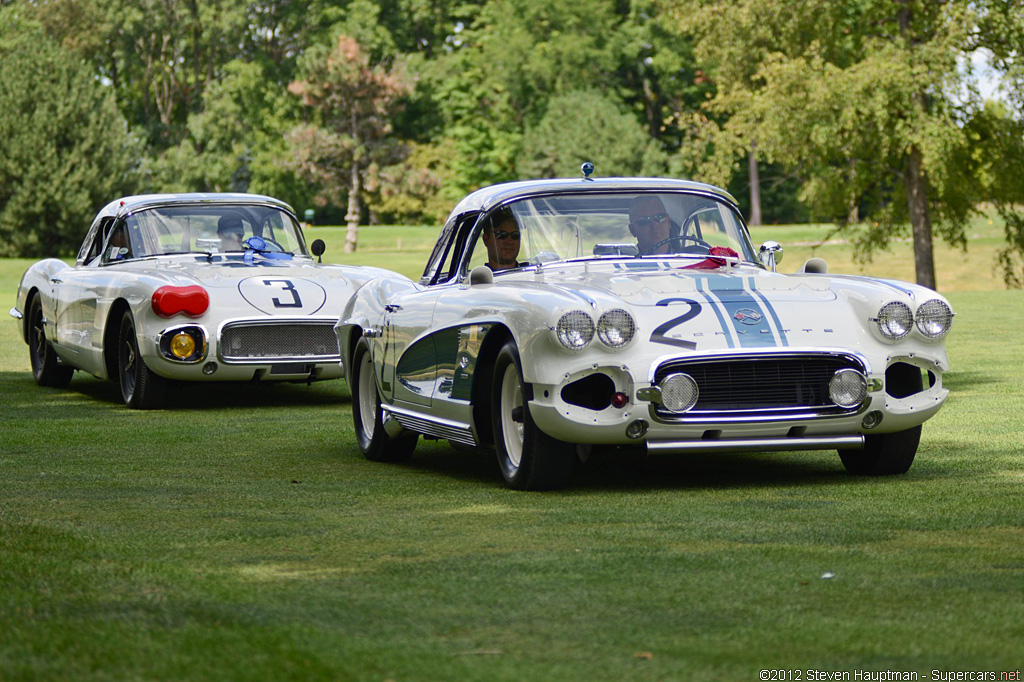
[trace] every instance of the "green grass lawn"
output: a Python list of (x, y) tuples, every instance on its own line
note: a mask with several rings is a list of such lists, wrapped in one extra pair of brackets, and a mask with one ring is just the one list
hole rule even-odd
[[(916, 463), (907, 475), (879, 480), (846, 476), (835, 452), (633, 458), (607, 455), (589, 461), (566, 492), (531, 494), (506, 490), (495, 463), (422, 440), (415, 457), (403, 466), (366, 463), (355, 444), (345, 382), (300, 386), (182, 388), (172, 393), (173, 410), (135, 413), (120, 406), (115, 384), (76, 375), (68, 390), (39, 389), (28, 372), (27, 350), (9, 320), (0, 331), (0, 680), (756, 680), (760, 669), (1000, 671), (1020, 669), (1024, 622), (1023, 390), (1019, 380), (1024, 293), (959, 282), (940, 258), (939, 281), (958, 314), (948, 345), (952, 369), (944, 380), (953, 393), (938, 416), (926, 424)], [(308, 234), (328, 240), (330, 260), (420, 269), (436, 228), (371, 228), (361, 231), (361, 249), (350, 259), (338, 228), (315, 228)], [(10, 302), (26, 261), (0, 260), (0, 287)], [(813, 228), (783, 228), (798, 238), (782, 242), (814, 242)], [(798, 268), (800, 246), (788, 250), (783, 267)], [(853, 263), (840, 247), (830, 265)]]

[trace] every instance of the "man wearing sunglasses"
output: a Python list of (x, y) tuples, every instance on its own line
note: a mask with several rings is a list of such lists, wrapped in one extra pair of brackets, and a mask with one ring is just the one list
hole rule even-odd
[(509, 209), (503, 208), (489, 218), (483, 230), (482, 239), (486, 247), (489, 261), (485, 264), (493, 271), (500, 271), (524, 266), (516, 260), (520, 251), (521, 233), (516, 220)]
[(631, 233), (637, 240), (640, 255), (663, 254), (673, 252), (679, 248), (679, 241), (672, 239), (679, 236), (679, 227), (672, 222), (661, 199), (655, 195), (640, 195), (632, 200), (629, 209), (629, 228)]

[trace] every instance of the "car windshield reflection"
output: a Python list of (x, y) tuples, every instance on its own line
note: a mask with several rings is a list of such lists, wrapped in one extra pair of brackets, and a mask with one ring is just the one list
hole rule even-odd
[(484, 264), (497, 272), (534, 265), (597, 259), (643, 258), (702, 258), (723, 254), (756, 264), (755, 253), (739, 214), (726, 203), (710, 196), (679, 192), (646, 193), (579, 193), (531, 198), (511, 203), (483, 216), (476, 244), (469, 262), (469, 269)]

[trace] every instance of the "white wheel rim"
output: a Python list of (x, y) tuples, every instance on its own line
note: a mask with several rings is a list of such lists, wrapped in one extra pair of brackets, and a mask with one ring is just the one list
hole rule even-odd
[(508, 458), (513, 467), (518, 468), (521, 462), (524, 437), (524, 426), (523, 421), (517, 422), (513, 420), (512, 414), (515, 408), (523, 408), (522, 393), (517, 370), (514, 364), (510, 364), (506, 369), (502, 381), (500, 410), (503, 440)]
[(360, 362), (358, 386), (358, 396), (361, 426), (364, 436), (368, 439), (372, 438), (374, 431), (378, 401), (377, 393), (373, 373), (373, 368), (368, 351), (362, 355)]

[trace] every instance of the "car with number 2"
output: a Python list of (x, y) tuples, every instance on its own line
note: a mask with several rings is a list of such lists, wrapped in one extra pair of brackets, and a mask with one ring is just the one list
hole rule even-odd
[(356, 436), (366, 458), (393, 462), (410, 456), (420, 434), (495, 455), (507, 484), (516, 489), (554, 489), (568, 484), (572, 470), (596, 446), (631, 446), (649, 453), (707, 453), (809, 450), (837, 450), (848, 472), (872, 475), (906, 473), (916, 454), (923, 423), (938, 412), (948, 393), (941, 381), (948, 364), (943, 341), (954, 318), (949, 302), (932, 290), (904, 282), (831, 274), (823, 260), (812, 258), (791, 275), (776, 271), (783, 251), (777, 242), (767, 242), (755, 251), (736, 202), (727, 192), (707, 184), (671, 179), (590, 177), (592, 164), (584, 164), (585, 178), (517, 182), (481, 189), (461, 200), (447, 220), (419, 281), (396, 275), (375, 278), (359, 288), (335, 327), (350, 388)]
[[(118, 381), (124, 402), (131, 408), (157, 408), (165, 404), (167, 386), (174, 382), (251, 381), (307, 382), (342, 377), (334, 325), (342, 308), (357, 287), (378, 273), (376, 269), (320, 264), (309, 255), (299, 222), (290, 206), (269, 197), (244, 194), (169, 194), (126, 197), (112, 202), (100, 211), (88, 230), (73, 266), (55, 257), (36, 262), (23, 274), (12, 313), (29, 348), (32, 371), (37, 384), (54, 387), (67, 386), (75, 370)], [(311, 246), (315, 257), (323, 253), (323, 242), (317, 239)]]

